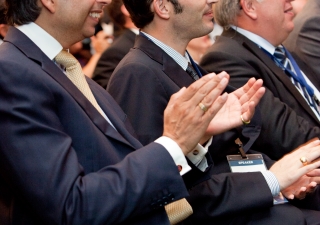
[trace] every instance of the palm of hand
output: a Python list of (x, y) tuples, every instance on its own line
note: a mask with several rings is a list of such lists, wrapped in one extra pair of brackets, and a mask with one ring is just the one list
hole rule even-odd
[(240, 102), (239, 98), (237, 97), (235, 93), (229, 93), (227, 101), (224, 105), (218, 112), (212, 120), (209, 125), (207, 130), (207, 134), (214, 135), (215, 135), (219, 134), (236, 127), (240, 126), (242, 123), (240, 117), (243, 111), (243, 106)]

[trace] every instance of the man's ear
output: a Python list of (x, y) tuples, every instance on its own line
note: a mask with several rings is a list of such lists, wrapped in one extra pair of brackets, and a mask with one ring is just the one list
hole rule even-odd
[(170, 17), (170, 13), (169, 15), (170, 10), (170, 6), (168, 1), (166, 0), (154, 0), (152, 6), (154, 13), (158, 15), (160, 18), (165, 19), (169, 19)]
[(49, 12), (54, 13), (56, 10), (57, 0), (40, 0), (40, 2), (44, 8), (46, 8)]
[(240, 0), (240, 6), (243, 12), (249, 17), (254, 20), (257, 19), (256, 3), (258, 3), (257, 0)]
[(122, 4), (122, 6), (120, 8), (121, 11), (125, 16), (130, 17), (130, 15), (124, 4)]

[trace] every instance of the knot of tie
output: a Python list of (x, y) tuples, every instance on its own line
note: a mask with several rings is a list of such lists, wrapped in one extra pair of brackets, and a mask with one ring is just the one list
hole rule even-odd
[(64, 50), (63, 50), (55, 57), (55, 61), (59, 64), (62, 65), (68, 69), (72, 68), (73, 67), (77, 66), (78, 62), (78, 60), (71, 54)]

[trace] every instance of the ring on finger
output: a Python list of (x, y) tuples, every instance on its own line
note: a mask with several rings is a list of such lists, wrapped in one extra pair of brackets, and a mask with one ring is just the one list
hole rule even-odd
[(300, 158), (300, 161), (304, 166), (308, 164), (308, 162), (307, 158), (303, 156), (303, 157)]
[(240, 115), (241, 120), (243, 124), (243, 125), (247, 125), (250, 124), (251, 120), (246, 121), (244, 120), (242, 115)]
[(203, 112), (206, 112), (208, 110), (207, 106), (206, 106), (201, 102), (198, 104), (200, 108)]

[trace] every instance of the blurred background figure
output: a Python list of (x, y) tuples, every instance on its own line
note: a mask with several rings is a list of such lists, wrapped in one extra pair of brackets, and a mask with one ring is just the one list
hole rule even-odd
[[(215, 19), (216, 18), (213, 18), (214, 28), (213, 30), (209, 35), (212, 42), (213, 43), (215, 42), (216, 38), (216, 37), (221, 35), (223, 31), (223, 27), (219, 25)], [(215, 3), (212, 7), (213, 11), (213, 16), (215, 17), (214, 13), (215, 9)]]
[(114, 0), (106, 7), (107, 13), (116, 28), (114, 33), (115, 39), (114, 43), (105, 51), (103, 53), (98, 61), (92, 77), (98, 84), (105, 88), (106, 88), (111, 75), (118, 64), (134, 45), (135, 38), (139, 31), (133, 23), (127, 10), (123, 4), (122, 0)]
[[(303, 8), (294, 19), (294, 27), (293, 31), (289, 34), (288, 38), (285, 40), (284, 45), (288, 50), (299, 57), (303, 62), (309, 66), (315, 74), (318, 84), (320, 81), (320, 22), (320, 0), (308, 0)], [(291, 2), (294, 3), (295, 1)]]
[(1, 45), (3, 41), (3, 37), (4, 38), (6, 34), (8, 29), (8, 25), (6, 25), (5, 17), (4, 12), (5, 14), (4, 0), (0, 0), (0, 43)]
[(212, 44), (213, 43), (211, 40), (209, 35), (206, 35), (201, 37), (192, 39), (189, 43), (187, 47), (187, 50), (195, 62), (198, 63), (200, 62), (201, 58), (207, 50)]
[(304, 7), (308, 0), (295, 0), (291, 2), (292, 8), (293, 6), (293, 11), (295, 15), (296, 16)]

